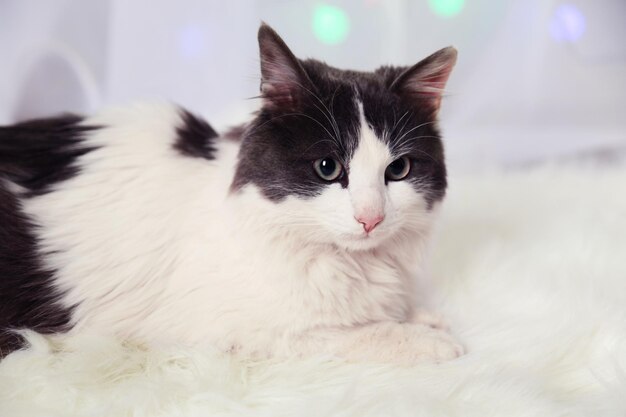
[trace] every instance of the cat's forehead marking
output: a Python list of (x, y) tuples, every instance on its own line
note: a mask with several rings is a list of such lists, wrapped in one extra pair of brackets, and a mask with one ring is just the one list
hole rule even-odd
[(359, 121), (360, 125), (359, 134), (359, 140), (357, 146), (350, 162), (350, 184), (355, 184), (364, 185), (371, 182), (377, 178), (382, 178), (386, 167), (390, 161), (391, 155), (388, 147), (378, 136), (366, 120), (362, 101), (357, 100), (357, 106), (359, 114)]

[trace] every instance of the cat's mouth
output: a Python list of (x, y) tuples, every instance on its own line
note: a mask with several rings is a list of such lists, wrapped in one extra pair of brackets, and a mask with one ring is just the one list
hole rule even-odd
[(381, 231), (373, 231), (368, 233), (364, 232), (358, 233), (353, 233), (344, 235), (340, 240), (340, 245), (350, 250), (368, 250), (380, 245), (386, 234)]

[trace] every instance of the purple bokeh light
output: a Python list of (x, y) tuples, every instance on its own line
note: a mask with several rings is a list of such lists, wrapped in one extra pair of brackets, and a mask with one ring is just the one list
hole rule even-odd
[(200, 25), (188, 25), (181, 29), (178, 35), (179, 50), (181, 55), (186, 58), (195, 58), (201, 56), (206, 52), (207, 42), (207, 35)]
[(551, 19), (549, 28), (551, 36), (558, 42), (574, 42), (580, 39), (584, 34), (586, 27), (586, 20), (584, 15), (576, 6), (569, 4), (563, 4), (557, 7)]

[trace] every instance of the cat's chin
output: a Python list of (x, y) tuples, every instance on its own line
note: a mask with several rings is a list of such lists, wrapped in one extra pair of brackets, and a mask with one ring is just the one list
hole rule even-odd
[(374, 249), (379, 246), (385, 241), (385, 237), (378, 235), (348, 235), (339, 239), (334, 243), (341, 248), (350, 251), (365, 251)]

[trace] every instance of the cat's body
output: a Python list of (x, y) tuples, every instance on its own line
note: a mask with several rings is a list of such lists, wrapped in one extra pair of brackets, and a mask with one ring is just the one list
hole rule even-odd
[[(415, 279), (422, 269), (431, 226), (445, 188), (445, 165), (430, 103), (422, 99), (423, 111), (410, 112), (400, 99), (381, 109), (391, 99), (380, 92), (403, 72), (387, 67), (376, 76), (335, 70), (315, 61), (297, 61), (273, 31), (264, 25), (260, 32), (265, 105), (254, 120), (241, 131), (241, 137), (219, 137), (206, 122), (171, 104), (140, 105), (107, 111), (86, 119), (70, 118), (28, 123), (0, 129), (0, 193), (5, 197), (0, 204), (0, 326), (7, 328), (33, 328), (42, 332), (97, 331), (150, 343), (208, 345), (252, 356), (334, 354), (356, 360), (391, 360), (408, 363), (423, 358), (445, 359), (461, 354), (461, 347), (444, 331), (422, 323), (415, 304)], [(405, 178), (399, 178), (403, 155), (417, 155), (415, 165)], [(330, 170), (338, 165), (343, 167), (336, 179)], [(435, 162), (419, 159), (424, 153)], [(0, 339), (8, 347), (9, 335)]]

